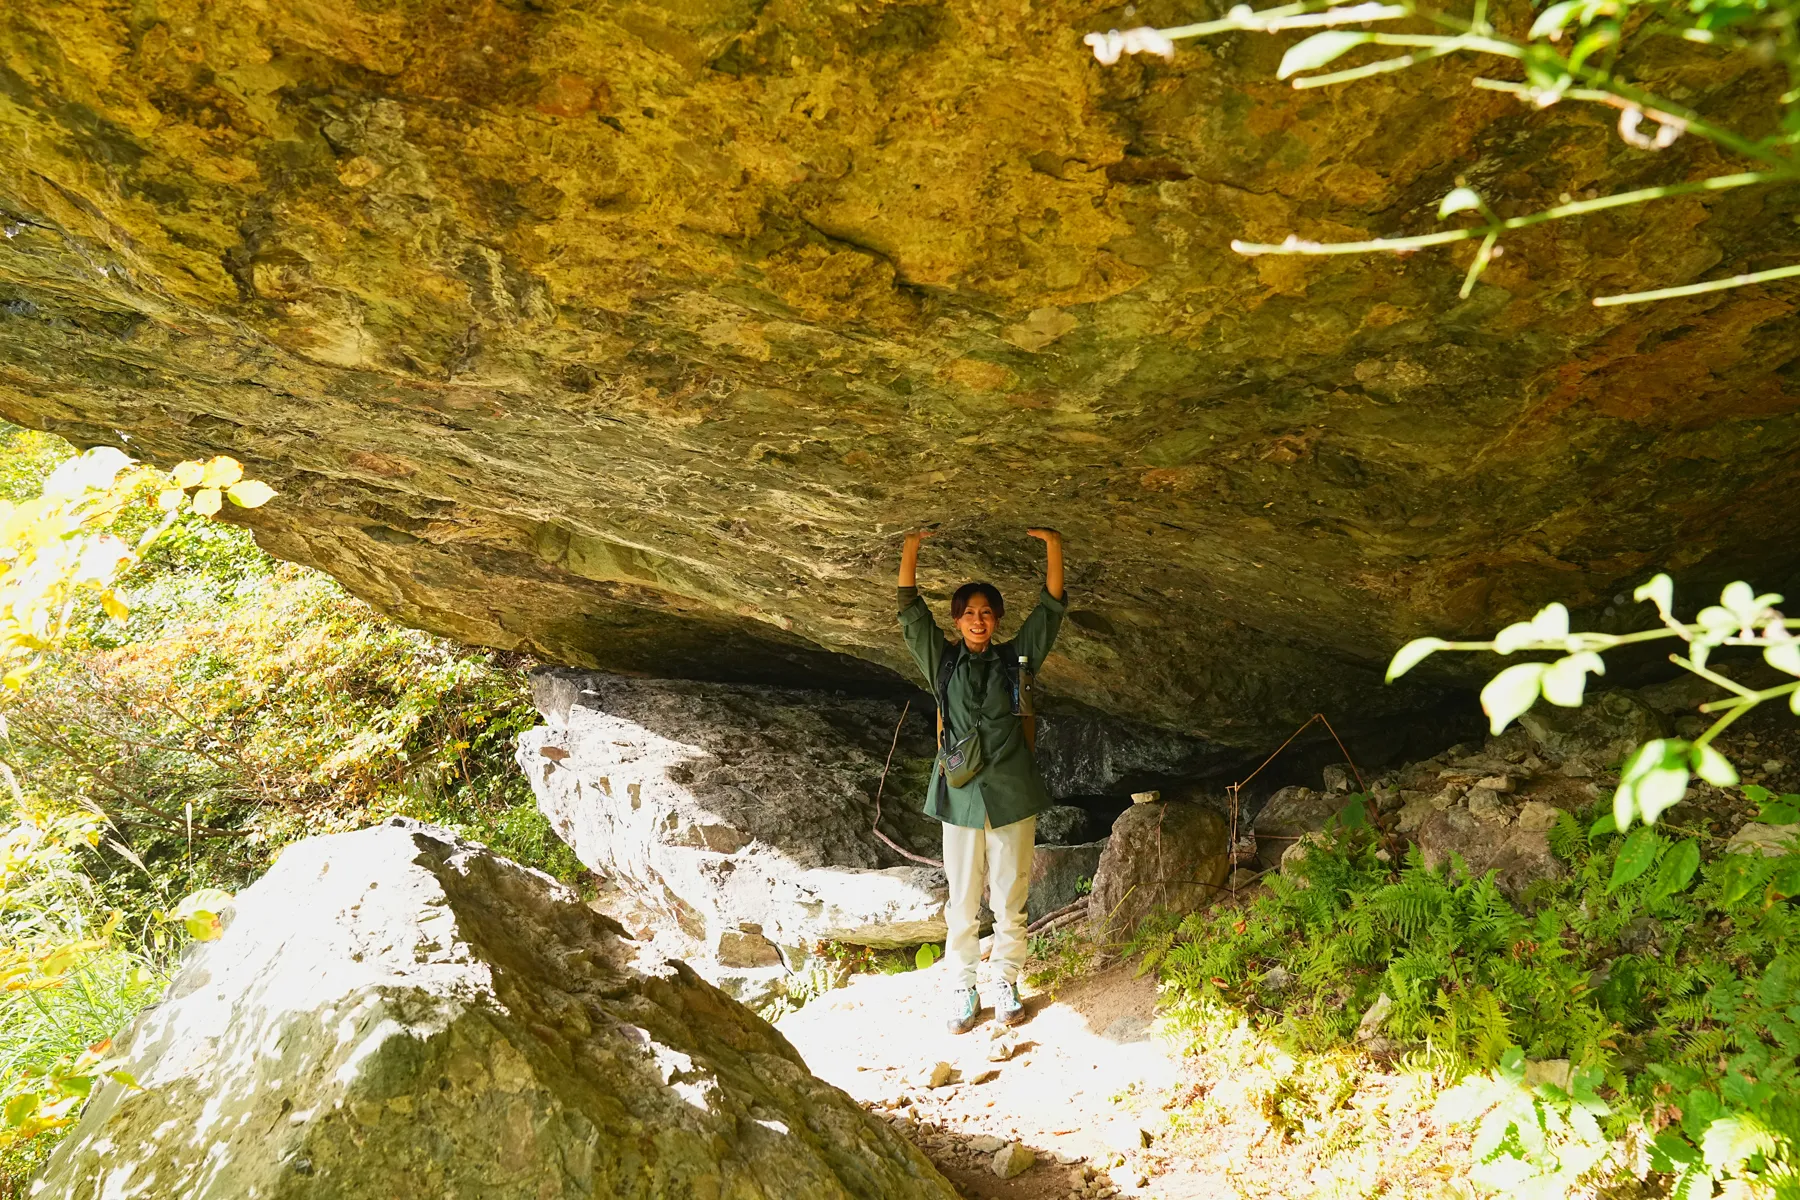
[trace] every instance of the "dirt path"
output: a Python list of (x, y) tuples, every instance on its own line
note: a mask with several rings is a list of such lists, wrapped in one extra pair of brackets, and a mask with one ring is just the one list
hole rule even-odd
[[(1026, 995), (1034, 1016), (1015, 1031), (1004, 1031), (984, 1009), (983, 1023), (959, 1038), (943, 1029), (944, 965), (900, 975), (864, 975), (782, 1020), (778, 1027), (802, 1053), (811, 1069), (908, 1133), (964, 1195), (974, 1200), (1039, 1200), (1112, 1195), (1151, 1196), (1171, 1200), (1236, 1194), (1222, 1176), (1197, 1173), (1193, 1164), (1174, 1164), (1157, 1151), (1166, 1100), (1179, 1085), (1179, 1065), (1152, 1032), (1155, 998), (1154, 980), (1134, 978), (1132, 965), (1125, 962), (1064, 987), (1056, 998)], [(1036, 1163), (1013, 1179), (1002, 1179), (993, 1168), (998, 1147), (1015, 1141), (1032, 1150)], [(930, 1088), (929, 1071), (941, 1061), (956, 1071), (949, 1083)]]

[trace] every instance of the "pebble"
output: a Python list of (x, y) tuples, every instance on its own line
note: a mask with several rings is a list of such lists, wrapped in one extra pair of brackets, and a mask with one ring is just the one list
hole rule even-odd
[(954, 1072), (950, 1062), (938, 1061), (927, 1072), (922, 1073), (922, 1080), (928, 1088), (935, 1089), (943, 1087), (949, 1083)]
[(1492, 775), (1478, 779), (1474, 786), (1478, 788), (1485, 788), (1497, 793), (1511, 793), (1514, 789), (1514, 782), (1509, 775)]
[(1030, 1149), (1018, 1143), (1010, 1143), (995, 1153), (992, 1164), (992, 1170), (999, 1177), (1005, 1179), (1015, 1178), (1033, 1165), (1036, 1158)]
[(1003, 1148), (1007, 1144), (1004, 1139), (990, 1135), (977, 1135), (967, 1140), (966, 1144), (973, 1151), (984, 1154), (992, 1154)]
[(997, 1077), (999, 1073), (998, 1068), (991, 1065), (973, 1069), (965, 1076), (964, 1082), (971, 1084), (981, 1084)]

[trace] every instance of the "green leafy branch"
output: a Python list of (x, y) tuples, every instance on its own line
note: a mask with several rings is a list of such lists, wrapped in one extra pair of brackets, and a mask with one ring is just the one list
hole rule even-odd
[[(1240, 4), (1221, 19), (1165, 29), (1144, 28), (1088, 34), (1085, 40), (1102, 63), (1115, 63), (1122, 54), (1153, 53), (1172, 60), (1178, 40), (1242, 31), (1269, 33), (1320, 29), (1288, 49), (1276, 73), (1299, 89), (1331, 86), (1403, 70), (1449, 55), (1470, 53), (1510, 60), (1523, 68), (1524, 82), (1476, 77), (1473, 87), (1512, 94), (1539, 109), (1567, 100), (1607, 105), (1619, 111), (1618, 134), (1629, 145), (1654, 153), (1691, 133), (1757, 165), (1757, 169), (1571, 202), (1502, 220), (1476, 190), (1460, 185), (1444, 197), (1437, 212), (1440, 221), (1464, 212), (1478, 216), (1477, 224), (1423, 235), (1325, 243), (1289, 236), (1278, 244), (1232, 240), (1232, 248), (1245, 256), (1404, 253), (1466, 241), (1480, 241), (1459, 293), (1465, 299), (1492, 261), (1502, 255), (1501, 235), (1536, 225), (1675, 196), (1800, 180), (1800, 165), (1788, 151), (1800, 137), (1800, 46), (1792, 0), (1732, 5), (1705, 0), (1562, 0), (1543, 9), (1524, 38), (1507, 36), (1486, 20), (1487, 0), (1478, 0), (1469, 20), (1411, 1), (1341, 5), (1305, 1), (1257, 11)], [(1618, 60), (1629, 39), (1650, 34), (1673, 35), (1684, 40), (1752, 54), (1787, 67), (1791, 89), (1781, 97), (1783, 133), (1767, 140), (1748, 137), (1622, 78)], [(1800, 276), (1800, 263), (1670, 288), (1598, 297), (1592, 303), (1604, 307), (1706, 293)], [(1365, 45), (1406, 51), (1347, 69), (1320, 71), (1347, 53)], [(1418, 21), (1445, 33), (1391, 32), (1341, 27), (1405, 20)]]
[(1723, 588), (1718, 604), (1702, 608), (1692, 622), (1681, 622), (1672, 614), (1673, 582), (1667, 574), (1659, 574), (1635, 590), (1635, 599), (1655, 603), (1662, 627), (1624, 635), (1570, 631), (1568, 609), (1558, 602), (1544, 607), (1531, 621), (1513, 623), (1489, 641), (1450, 641), (1428, 637), (1413, 640), (1396, 653), (1386, 675), (1390, 683), (1439, 650), (1488, 651), (1502, 655), (1524, 652), (1556, 652), (1563, 656), (1551, 662), (1524, 662), (1502, 669), (1481, 691), (1481, 702), (1496, 735), (1541, 697), (1556, 706), (1580, 707), (1589, 675), (1604, 675), (1603, 651), (1645, 642), (1674, 639), (1687, 643), (1686, 653), (1671, 654), (1670, 661), (1731, 693), (1728, 697), (1699, 706), (1702, 713), (1718, 714), (1712, 725), (1695, 739), (1667, 738), (1649, 740), (1623, 765), (1612, 818), (1621, 832), (1638, 819), (1653, 825), (1665, 810), (1683, 798), (1692, 775), (1720, 787), (1737, 785), (1737, 771), (1712, 744), (1717, 736), (1746, 713), (1767, 701), (1787, 697), (1791, 710), (1800, 715), (1800, 681), (1753, 690), (1709, 668), (1711, 652), (1723, 647), (1759, 648), (1766, 663), (1784, 673), (1800, 677), (1800, 640), (1793, 634), (1800, 621), (1786, 618), (1775, 606), (1784, 600), (1778, 593), (1759, 594), (1746, 582), (1736, 581)]
[[(112, 620), (124, 620), (130, 609), (115, 588), (185, 511), (215, 517), (227, 500), (242, 508), (259, 508), (276, 494), (265, 482), (245, 478), (240, 464), (227, 456), (181, 463), (166, 473), (134, 461), (116, 449), (100, 446), (63, 462), (47, 478), (40, 495), (18, 502), (0, 500), (0, 682), (16, 691), (68, 635), (77, 604), (92, 596)], [(10, 825), (0, 830), (0, 994), (60, 989), (81, 964), (108, 947), (121, 916), (115, 912), (96, 928), (84, 894), (92, 887), (73, 862), (76, 847), (98, 845), (101, 825), (87, 812), (58, 818), (29, 804), (10, 767), (0, 764), (13, 807)], [(102, 1074), (135, 1089), (135, 1080), (111, 1068), (104, 1041), (49, 1069), (0, 1075), (0, 1151), (70, 1124)], [(227, 895), (214, 889), (193, 894), (170, 915), (199, 940), (217, 937)], [(158, 518), (131, 542), (118, 535), (120, 517), (153, 494)], [(8, 735), (0, 720), (0, 741)]]
[[(68, 632), (76, 604), (84, 595), (95, 594), (108, 616), (123, 621), (130, 609), (113, 587), (186, 510), (213, 518), (227, 499), (243, 509), (260, 507), (276, 494), (266, 483), (244, 478), (240, 464), (228, 457), (183, 462), (165, 474), (109, 447), (97, 447), (64, 462), (46, 479), (41, 495), (18, 503), (0, 499), (0, 663), (5, 687), (16, 690)], [(123, 513), (154, 490), (160, 518), (129, 543), (111, 531)]]

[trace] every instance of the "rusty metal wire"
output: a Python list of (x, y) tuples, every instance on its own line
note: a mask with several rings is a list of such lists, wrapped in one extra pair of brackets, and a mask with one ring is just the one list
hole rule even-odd
[[(1325, 725), (1356, 776), (1359, 791), (1366, 791), (1366, 785), (1360, 771), (1342, 740), (1323, 713), (1315, 713), (1299, 727), (1273, 752), (1246, 777), (1228, 786), (1226, 790), (1230, 800), (1230, 824), (1228, 853), (1234, 866), (1237, 848), (1241, 789), (1250, 782), (1282, 753), (1304, 732), (1316, 722)], [(1235, 895), (1237, 886), (1228, 878), (1230, 892)], [(1231, 879), (1235, 879), (1236, 873), (1233, 869)]]

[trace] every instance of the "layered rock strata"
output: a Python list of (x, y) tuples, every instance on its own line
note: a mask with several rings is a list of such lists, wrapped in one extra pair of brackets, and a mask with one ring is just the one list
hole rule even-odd
[[(885, 946), (943, 940), (943, 872), (908, 859), (876, 836), (875, 794), (883, 793), (881, 832), (919, 857), (937, 857), (937, 823), (919, 812), (934, 734), (924, 715), (915, 712), (899, 727), (902, 706), (882, 700), (765, 688), (643, 681), (572, 671), (540, 671), (533, 676), (534, 695), (549, 724), (521, 735), (517, 755), (546, 817), (583, 860), (644, 899), (729, 966), (779, 965), (779, 946), (800, 951), (823, 939)], [(886, 752), (900, 740), (883, 785)]]
[(677, 963), (661, 959), (546, 877), (429, 828), (403, 823), (298, 843), (237, 900), (222, 938), (191, 953), (165, 1001), (142, 1015), (122, 1042), (123, 1065), (139, 1086), (104, 1079), (73, 1132), (57, 1149), (32, 1194), (48, 1198), (203, 1195), (342, 1200), (428, 1195), (456, 1200), (636, 1198), (640, 1200), (714, 1200), (723, 1196), (951, 1200), (956, 1194), (916, 1149), (840, 1091), (814, 1078), (781, 1034)]
[[(584, 861), (700, 946), (709, 973), (764, 970), (772, 977), (797, 966), (813, 943), (828, 940), (887, 947), (943, 940), (943, 872), (917, 860), (941, 858), (940, 826), (921, 812), (936, 736), (929, 707), (877, 697), (741, 685), (645, 680), (563, 669), (541, 669), (532, 674), (533, 697), (547, 724), (520, 737), (517, 757), (547, 818)], [(1173, 734), (1122, 729), (1083, 716), (1051, 715), (1040, 720), (1039, 753), (1051, 789), (1076, 796), (1103, 793), (1125, 778), (1192, 764), (1230, 762), (1218, 748)], [(1045, 867), (1033, 888), (1033, 911), (1069, 903), (1079, 880), (1093, 875), (1098, 843), (1041, 847)], [(1063, 805), (1043, 815), (1039, 840), (1071, 843), (1091, 819), (1081, 807)], [(744, 975), (742, 987), (769, 982)]]
[[(1040, 565), (1025, 525), (1057, 524), (1069, 538), (1073, 609), (1042, 682), (1050, 699), (1241, 745), (1270, 744), (1316, 710), (1377, 723), (1432, 702), (1429, 691), (1380, 687), (1380, 664), (1410, 635), (1487, 632), (1553, 598), (1626, 623), (1630, 583), (1661, 566), (1701, 583), (1742, 573), (1783, 591), (1797, 552), (1767, 540), (1791, 505), (1800, 319), (1786, 285), (1596, 310), (1593, 295), (1750, 270), (1792, 257), (1796, 189), (1744, 188), (1519, 230), (1467, 300), (1456, 296), (1472, 244), (1399, 258), (1241, 258), (1229, 240), (1346, 239), (1430, 230), (1439, 198), (1466, 180), (1503, 213), (1731, 168), (1695, 136), (1652, 154), (1621, 143), (1608, 111), (1569, 102), (1542, 111), (1467, 85), (1474, 66), (1451, 60), (1321, 95), (1276, 81), (1282, 39), (1240, 34), (1102, 68), (1080, 41), (1093, 27), (1195, 18), (1193, 7), (909, 0), (397, 6), (338, 0), (296, 5), (67, 2), (7, 5), (0, 24), (0, 415), (162, 461), (232, 453), (282, 493), (247, 519), (276, 554), (323, 567), (390, 614), (447, 635), (577, 665), (696, 678), (869, 683), (909, 673), (890, 621), (897, 532), (934, 522), (924, 581), (935, 601), (966, 577), (996, 578), (1022, 610)], [(1637, 69), (1710, 116), (1753, 130), (1786, 83), (1765, 67), (1724, 54), (1684, 60), (1673, 50)], [(1522, 27), (1531, 6), (1507, 2), (1493, 18)]]

